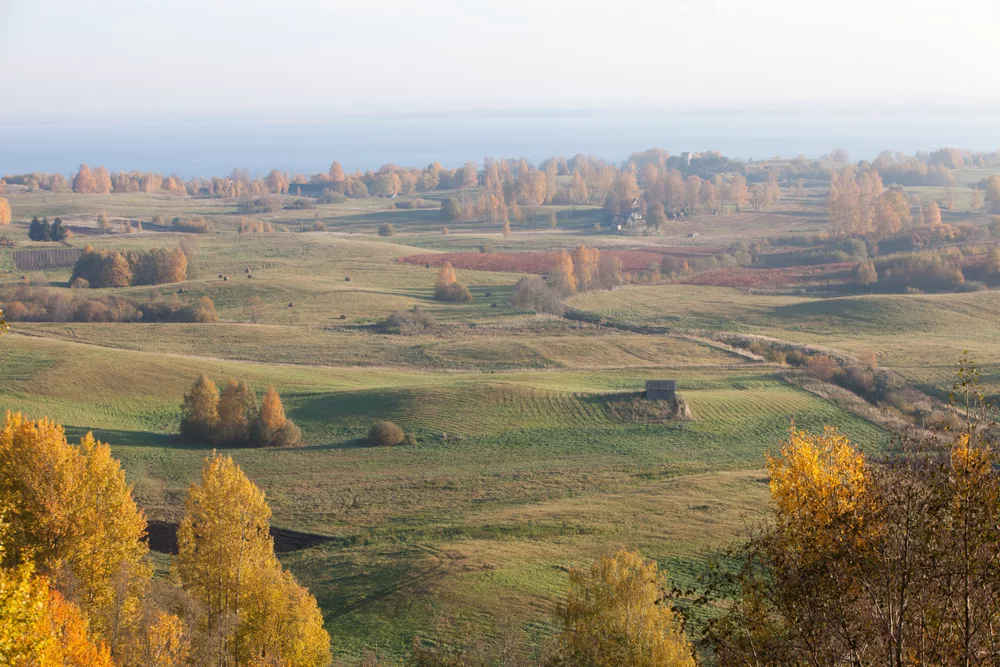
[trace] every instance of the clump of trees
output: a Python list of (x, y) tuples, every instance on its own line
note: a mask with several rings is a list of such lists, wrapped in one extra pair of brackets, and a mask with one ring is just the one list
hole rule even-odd
[(473, 300), (472, 294), (466, 286), (458, 282), (457, 275), (453, 266), (450, 262), (446, 262), (440, 269), (437, 278), (434, 291), (434, 295), (437, 300), (449, 302), (467, 303)]
[(56, 217), (51, 225), (47, 217), (43, 217), (40, 221), (36, 215), (32, 220), (29, 227), (29, 238), (34, 241), (44, 242), (45, 241), (62, 241), (67, 239), (70, 235), (69, 229), (65, 227), (61, 218)]
[(395, 235), (395, 230), (394, 226), (390, 223), (382, 223), (378, 228), (377, 232), (380, 237), (390, 237)]
[(180, 282), (186, 279), (188, 261), (187, 256), (180, 247), (170, 250), (155, 248), (143, 251), (131, 251), (121, 252), (105, 249), (95, 249), (88, 244), (74, 266), (70, 281), (84, 280), (91, 287), (123, 287), (133, 285), (151, 285), (175, 282)]
[(513, 304), (520, 308), (537, 312), (558, 315), (562, 315), (565, 311), (566, 307), (563, 301), (563, 294), (541, 277), (526, 277), (519, 280), (514, 286)]
[(185, 440), (192, 442), (206, 442), (228, 446), (285, 447), (297, 445), (301, 440), (301, 432), (297, 425), (287, 418), (279, 395), (273, 387), (268, 387), (258, 408), (256, 393), (246, 381), (230, 380), (220, 393), (214, 382), (206, 376), (201, 375), (183, 399), (180, 433)]
[(565, 296), (576, 292), (597, 289), (610, 289), (622, 284), (625, 280), (624, 270), (621, 260), (614, 256), (602, 257), (599, 249), (591, 248), (581, 245), (576, 248), (572, 254), (564, 250), (557, 252), (548, 274), (548, 282), (552, 288)]
[(238, 223), (237, 233), (256, 233), (275, 232), (272, 223), (260, 220), (251, 221), (244, 218), (241, 218)]
[(173, 218), (171, 225), (175, 231), (197, 234), (206, 234), (215, 232), (214, 224), (200, 216), (195, 216), (191, 218), (183, 218), (177, 217)]

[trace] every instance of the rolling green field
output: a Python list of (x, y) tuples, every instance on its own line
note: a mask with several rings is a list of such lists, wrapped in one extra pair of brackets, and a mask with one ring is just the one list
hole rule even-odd
[[(469, 305), (433, 301), (435, 269), (399, 261), (410, 254), (477, 249), (486, 242), (498, 250), (568, 249), (582, 242), (605, 248), (666, 244), (726, 244), (750, 226), (762, 235), (782, 232), (813, 233), (825, 225), (813, 202), (804, 209), (697, 218), (655, 239), (593, 234), (589, 223), (506, 238), (473, 225), (442, 236), (433, 211), (388, 211), (378, 199), (319, 207), (328, 232), (299, 232), (311, 211), (282, 211), (274, 220), (292, 231), (236, 235), (233, 202), (128, 195), (88, 196), (21, 194), (11, 197), (18, 221), (7, 232), (25, 248), (47, 246), (26, 242), (26, 215), (90, 215), (99, 210), (122, 216), (202, 214), (221, 220), (219, 234), (191, 237), (197, 248), (184, 284), (87, 291), (136, 297), (212, 298), (221, 319), (215, 324), (64, 323), (18, 322), (0, 341), (0, 408), (52, 417), (75, 438), (89, 430), (111, 444), (150, 519), (178, 521), (185, 492), (210, 449), (177, 439), (182, 396), (197, 376), (246, 379), (260, 392), (273, 384), (304, 435), (304, 446), (285, 450), (235, 449), (230, 453), (267, 494), (276, 526), (327, 536), (328, 542), (281, 557), (320, 600), (339, 664), (355, 664), (366, 649), (399, 659), (415, 636), (461, 641), (480, 635), (495, 637), (514, 626), (536, 646), (551, 632), (551, 612), (566, 588), (568, 568), (620, 547), (637, 548), (667, 568), (674, 584), (693, 584), (708, 555), (735, 539), (767, 506), (764, 455), (778, 446), (793, 420), (802, 428), (836, 425), (871, 452), (883, 446), (891, 435), (864, 418), (785, 381), (789, 368), (755, 361), (684, 333), (753, 333), (850, 352), (876, 351), (880, 362), (921, 386), (941, 390), (951, 384), (958, 356), (967, 348), (980, 360), (988, 383), (1000, 384), (1000, 300), (993, 293), (835, 297), (759, 294), (727, 288), (676, 284), (634, 286), (574, 296), (568, 305), (623, 324), (660, 327), (652, 334), (525, 312), (510, 304), (520, 274), (458, 270), (475, 297)], [(607, 405), (610, 395), (640, 391), (649, 378), (675, 378), (693, 419), (656, 424), (618, 421)], [(168, 231), (79, 237), (73, 243), (120, 249), (175, 247), (183, 236)], [(436, 326), (410, 335), (387, 334), (377, 326), (390, 312), (417, 306), (436, 316)], [(371, 423), (391, 419), (416, 436), (417, 445), (374, 449), (363, 442)], [(24, 274), (42, 289), (71, 298), (68, 268)], [(7, 249), (0, 248), (0, 281), (12, 286), (20, 283)], [(373, 234), (383, 221), (392, 221), (400, 233), (386, 240)], [(262, 312), (250, 312), (255, 296), (265, 303)], [(162, 572), (170, 557), (156, 556)]]

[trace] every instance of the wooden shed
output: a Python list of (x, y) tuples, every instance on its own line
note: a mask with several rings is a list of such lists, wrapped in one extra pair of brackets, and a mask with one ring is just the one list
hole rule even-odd
[(648, 380), (645, 382), (646, 396), (646, 400), (674, 400), (676, 392), (676, 380)]

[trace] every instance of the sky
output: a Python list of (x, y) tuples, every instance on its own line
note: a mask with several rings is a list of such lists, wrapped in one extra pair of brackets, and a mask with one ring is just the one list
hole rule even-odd
[(381, 0), (377, 2), (332, 0), (171, 0), (0, 0), (0, 122), (179, 116), (302, 116), (332, 113), (396, 113), (528, 109), (558, 110), (588, 108), (642, 110), (733, 108), (865, 109), (895, 105), (932, 110), (954, 101), (974, 105), (996, 102), (992, 76), (1000, 55), (995, 29), (1000, 23), (1000, 1), (967, 0), (958, 7), (942, 0), (537, 0)]

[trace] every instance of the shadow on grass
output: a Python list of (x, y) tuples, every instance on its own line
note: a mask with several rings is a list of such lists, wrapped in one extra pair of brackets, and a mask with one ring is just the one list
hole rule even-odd
[(194, 444), (182, 442), (177, 435), (169, 434), (155, 433), (144, 431), (105, 429), (71, 425), (64, 425), (67, 438), (70, 442), (77, 441), (91, 431), (95, 438), (103, 442), (116, 446), (159, 447), (195, 450), (212, 448), (207, 444)]

